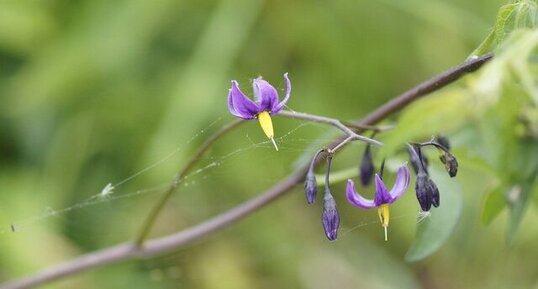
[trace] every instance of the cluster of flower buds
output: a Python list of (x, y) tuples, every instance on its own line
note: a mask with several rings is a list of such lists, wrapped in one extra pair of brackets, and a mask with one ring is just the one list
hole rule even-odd
[(426, 157), (422, 152), (422, 147), (430, 145), (435, 147), (441, 152), (440, 159), (444, 165), (450, 177), (455, 177), (458, 169), (458, 164), (456, 158), (450, 152), (450, 144), (447, 138), (442, 136), (439, 136), (426, 143), (408, 144), (407, 148), (412, 166), (416, 174), (415, 188), (417, 199), (421, 207), (422, 211), (426, 212), (430, 210), (432, 205), (437, 208), (440, 204), (440, 199), (439, 190), (436, 184), (430, 177), (428, 171), (428, 161)]
[[(394, 185), (390, 191), (387, 188), (382, 179), (384, 166), (383, 160), (379, 174), (375, 174), (375, 198), (370, 200), (363, 197), (355, 190), (355, 186), (353, 180), (348, 180), (346, 191), (346, 199), (353, 205), (362, 209), (377, 209), (381, 224), (385, 232), (385, 240), (387, 240), (387, 231), (389, 223), (389, 205), (393, 203), (402, 196), (409, 184), (410, 178), (409, 170), (407, 164), (403, 164), (398, 170), (397, 177)], [(332, 154), (328, 151), (325, 181), (325, 185), (324, 200), (322, 216), (322, 222), (326, 236), (331, 241), (336, 240), (340, 221), (336, 203), (330, 190), (329, 183), (329, 177), (331, 168)], [(318, 158), (325, 150), (319, 150), (312, 160), (306, 176), (304, 186), (306, 199), (309, 204), (314, 203), (317, 193), (317, 184), (314, 172), (315, 164)], [(367, 146), (359, 171), (361, 182), (364, 183), (366, 178), (372, 178), (375, 172), (371, 152)], [(367, 183), (372, 181), (368, 179)]]
[[(389, 206), (403, 195), (410, 183), (410, 173), (406, 162), (398, 168), (397, 176), (393, 186), (389, 191), (383, 179), (384, 159), (378, 174), (376, 174), (370, 145), (367, 145), (359, 165), (359, 178), (362, 185), (366, 188), (375, 178), (375, 199), (367, 199), (357, 192), (353, 180), (348, 180), (346, 191), (346, 197), (349, 203), (362, 209), (377, 209), (380, 221), (385, 233), (385, 240), (387, 240), (387, 231), (389, 223)], [(436, 147), (441, 152), (440, 159), (450, 176), (454, 177), (457, 173), (458, 165), (456, 158), (450, 153), (450, 144), (445, 137), (437, 137), (425, 143), (408, 144), (407, 148), (411, 164), (416, 174), (415, 189), (417, 199), (423, 212), (428, 212), (432, 207), (438, 207), (440, 203), (440, 196), (438, 187), (430, 177), (428, 171), (428, 161), (421, 149), (426, 146)], [(333, 154), (330, 150), (322, 149), (317, 152), (311, 161), (305, 180), (304, 187), (305, 196), (308, 204), (314, 204), (317, 194), (317, 183), (314, 171), (317, 160), (323, 153), (327, 154), (327, 161), (325, 179), (325, 188), (323, 201), (322, 222), (326, 237), (331, 241), (336, 240), (340, 221), (336, 203), (329, 186), (329, 179)]]
[[(329, 186), (329, 179), (332, 160), (332, 156), (330, 153), (327, 157), (327, 161), (325, 179), (325, 185), (323, 209), (322, 214), (322, 222), (326, 237), (331, 241), (337, 240), (337, 234), (340, 222), (337, 206)], [(308, 204), (312, 204), (315, 202), (317, 194), (317, 183), (314, 171), (316, 161), (321, 154), (328, 151), (323, 149), (316, 153), (310, 164), (309, 169), (305, 178), (304, 189), (306, 199)]]

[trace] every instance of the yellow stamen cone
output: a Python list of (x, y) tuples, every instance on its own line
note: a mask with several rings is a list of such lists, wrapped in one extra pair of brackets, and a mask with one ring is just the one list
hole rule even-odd
[(387, 241), (388, 240), (387, 235), (387, 231), (389, 223), (389, 205), (387, 204), (382, 204), (382, 205), (378, 207), (378, 213), (381, 223), (384, 228), (385, 237), (385, 241)]
[(262, 129), (266, 135), (272, 142), (276, 150), (278, 151), (278, 148), (276, 143), (274, 139), (274, 134), (272, 122), (269, 112), (265, 111), (258, 114), (258, 118), (260, 125)]

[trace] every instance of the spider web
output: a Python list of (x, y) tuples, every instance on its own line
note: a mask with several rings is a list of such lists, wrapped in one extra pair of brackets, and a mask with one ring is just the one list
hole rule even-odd
[[(208, 132), (227, 123), (221, 115), (190, 138), (162, 157), (120, 180), (112, 180), (100, 188), (95, 188), (95, 193), (89, 197), (65, 207), (56, 208), (47, 206), (34, 215), (20, 219), (13, 219), (6, 222), (0, 223), (0, 240), (10, 234), (17, 234), (31, 232), (33, 228), (60, 221), (70, 226), (83, 226), (87, 222), (93, 222), (102, 215), (112, 215), (121, 219), (129, 219), (130, 207), (135, 199), (146, 198), (149, 204), (143, 214), (147, 214), (152, 206), (170, 185), (172, 178), (166, 179), (159, 183), (132, 190), (127, 185), (148, 173), (173, 160), (175, 156), (197, 140), (209, 137)], [(198, 166), (185, 176), (180, 182), (179, 188), (184, 195), (190, 192), (184, 188), (198, 187), (206, 180), (216, 176), (227, 176), (228, 168), (235, 166), (239, 158), (249, 158), (252, 153), (260, 150), (271, 151), (255, 161), (259, 163), (271, 162), (274, 157), (272, 142), (260, 137), (261, 133), (251, 137), (248, 133), (243, 135), (246, 144), (238, 148), (216, 155), (212, 154), (201, 158)], [(332, 140), (331, 136), (311, 138), (300, 135), (304, 128), (312, 126), (321, 127), (323, 125), (302, 121), (298, 124), (276, 138), (279, 145), (279, 154), (288, 154), (296, 156), (305, 155), (310, 156), (318, 148), (318, 144), (328, 142)], [(363, 219), (349, 228), (343, 226), (340, 238), (344, 237), (353, 231), (363, 227), (378, 224), (378, 219), (374, 215), (367, 219)], [(269, 186), (280, 180), (281, 177), (267, 177), (261, 182)], [(403, 217), (416, 216), (416, 214), (407, 214), (400, 216), (394, 216), (393, 220)], [(100, 235), (115, 234), (119, 229), (105, 233), (100, 231)], [(102, 217), (104, 225), (108, 222), (107, 217)], [(117, 213), (125, 211), (123, 215)]]

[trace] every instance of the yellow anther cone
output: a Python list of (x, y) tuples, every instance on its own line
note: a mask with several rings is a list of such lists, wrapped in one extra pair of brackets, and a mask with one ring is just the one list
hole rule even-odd
[(269, 112), (265, 111), (258, 114), (258, 118), (260, 125), (262, 129), (266, 135), (272, 142), (276, 150), (278, 151), (278, 148), (276, 143), (274, 139), (274, 134), (272, 122)]
[(385, 241), (387, 241), (388, 240), (387, 235), (387, 230), (389, 223), (389, 205), (387, 204), (382, 204), (382, 205), (378, 207), (378, 213), (381, 223), (384, 228), (385, 237)]

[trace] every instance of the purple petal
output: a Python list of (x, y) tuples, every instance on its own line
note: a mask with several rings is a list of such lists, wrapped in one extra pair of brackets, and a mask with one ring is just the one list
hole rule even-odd
[(230, 113), (237, 117), (244, 119), (251, 119), (255, 118), (255, 117), (258, 112), (258, 106), (254, 103), (239, 89), (237, 81), (233, 80), (231, 88), (229, 91), (228, 100), (228, 104)]
[(376, 207), (376, 206), (373, 200), (370, 200), (366, 199), (356, 192), (354, 185), (354, 183), (352, 180), (348, 180), (346, 191), (346, 196), (348, 200), (351, 204), (360, 208), (367, 209), (373, 208)]
[(285, 72), (284, 77), (286, 84), (286, 93), (284, 98), (281, 102), (274, 106), (273, 105), (273, 109), (271, 111), (272, 114), (277, 113), (285, 106), (290, 96), (291, 90), (291, 83), (288, 77), (288, 73), (286, 73)]
[(270, 84), (266, 81), (260, 78), (253, 80), (254, 98), (259, 107), (260, 111), (272, 111), (272, 108), (278, 104), (278, 93), (276, 89)]
[(389, 193), (391, 198), (391, 199), (390, 203), (392, 203), (401, 197), (408, 187), (410, 182), (410, 172), (407, 166), (407, 163), (403, 165), (398, 169), (397, 176), (395, 183), (393, 187)]
[(375, 178), (376, 193), (375, 197), (374, 202), (376, 206), (379, 206), (383, 204), (391, 203), (391, 195), (389, 194), (387, 189), (383, 181), (376, 173)]

